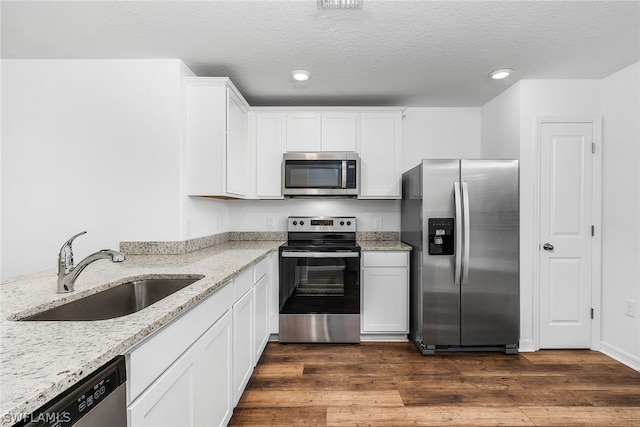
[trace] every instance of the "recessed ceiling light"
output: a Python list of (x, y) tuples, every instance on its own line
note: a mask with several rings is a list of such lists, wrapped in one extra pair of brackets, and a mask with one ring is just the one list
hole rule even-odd
[(489, 75), (492, 79), (496, 80), (500, 80), (508, 77), (513, 73), (512, 69), (505, 68), (503, 69), (499, 69), (491, 72)]
[(311, 73), (305, 70), (294, 70), (290, 73), (292, 78), (298, 81), (305, 81), (311, 78)]

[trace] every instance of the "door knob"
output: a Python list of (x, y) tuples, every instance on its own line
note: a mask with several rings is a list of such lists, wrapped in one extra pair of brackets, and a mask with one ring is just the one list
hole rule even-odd
[(543, 245), (543, 249), (546, 251), (552, 251), (554, 250), (554, 246), (552, 244), (546, 243)]

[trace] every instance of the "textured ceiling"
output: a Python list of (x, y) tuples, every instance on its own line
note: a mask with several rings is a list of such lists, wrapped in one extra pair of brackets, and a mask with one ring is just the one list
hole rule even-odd
[[(363, 10), (317, 10), (316, 0), (134, 1), (21, 1), (2, 1), (2, 58), (74, 59), (95, 58), (180, 58), (199, 76), (229, 76), (252, 105), (396, 105), (419, 106), (480, 106), (520, 79), (602, 78), (640, 59), (640, 1), (398, 1), (364, 0)], [(514, 68), (515, 74), (504, 82), (492, 81), (486, 76), (491, 70), (505, 67)], [(290, 71), (299, 67), (312, 72), (312, 79), (305, 83), (294, 82), (289, 76)]]

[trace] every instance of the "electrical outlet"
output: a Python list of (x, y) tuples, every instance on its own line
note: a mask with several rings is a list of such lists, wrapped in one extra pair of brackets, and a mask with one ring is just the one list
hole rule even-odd
[(266, 228), (269, 229), (273, 229), (274, 227), (274, 219), (272, 217), (268, 217), (267, 219), (266, 217)]
[(374, 225), (374, 229), (382, 229), (383, 227), (383, 218), (381, 217), (375, 217)]
[(185, 235), (186, 237), (191, 236), (191, 229), (192, 225), (191, 220), (187, 220), (185, 226)]
[(635, 317), (635, 302), (631, 300), (625, 300), (624, 303), (624, 314), (627, 316), (631, 317)]

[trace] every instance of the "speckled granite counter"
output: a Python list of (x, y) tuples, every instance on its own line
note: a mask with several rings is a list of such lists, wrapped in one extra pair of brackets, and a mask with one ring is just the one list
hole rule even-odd
[[(54, 269), (4, 280), (0, 287), (0, 426), (14, 425), (24, 414), (30, 413), (117, 355), (124, 354), (126, 350), (167, 323), (195, 304), (214, 292), (243, 270), (265, 257), (280, 245), (283, 241), (230, 241), (212, 247), (181, 255), (129, 255), (126, 261), (118, 265), (104, 260), (93, 263), (80, 275), (72, 294), (56, 294), (56, 273)], [(136, 313), (113, 319), (89, 322), (18, 322), (14, 320), (125, 282), (128, 278), (149, 278), (164, 275), (204, 275), (203, 279)]]
[(359, 240), (358, 243), (360, 246), (362, 251), (410, 251), (412, 250), (411, 246), (404, 243), (400, 241), (395, 240), (389, 241), (383, 241), (367, 240), (363, 241)]

